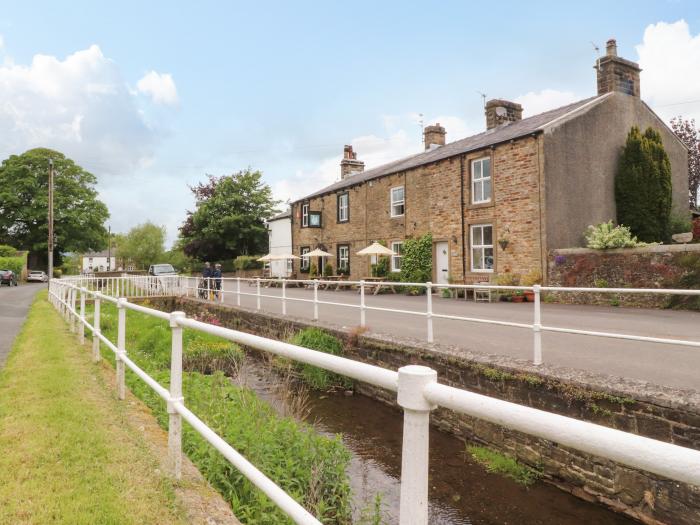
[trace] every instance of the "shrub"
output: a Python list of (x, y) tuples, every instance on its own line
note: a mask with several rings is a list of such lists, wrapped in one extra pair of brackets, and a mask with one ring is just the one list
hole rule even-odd
[(679, 213), (675, 212), (671, 214), (670, 221), (670, 233), (671, 235), (675, 234), (691, 232), (693, 231), (693, 225), (689, 213)]
[(315, 263), (311, 263), (310, 267), (309, 268), (309, 276), (310, 278), (314, 278), (317, 277), (318, 273), (318, 269)]
[[(343, 344), (339, 339), (318, 328), (307, 328), (298, 332), (290, 339), (290, 343), (296, 345), (334, 355), (343, 355)], [(352, 382), (349, 378), (335, 374), (314, 366), (305, 364), (299, 364), (298, 366), (303, 380), (312, 388), (318, 390), (327, 390), (334, 387), (351, 388)]]
[(333, 275), (333, 265), (330, 263), (326, 263), (324, 267), (323, 275), (325, 276), (329, 276)]
[(520, 283), (520, 275), (516, 273), (506, 272), (505, 273), (499, 274), (496, 279), (496, 284), (500, 286), (518, 286)]
[(14, 247), (7, 245), (0, 245), (0, 257), (15, 257), (17, 252), (17, 251)]
[(606, 223), (602, 223), (595, 226), (589, 226), (585, 236), (588, 248), (601, 250), (605, 249), (638, 247), (647, 245), (646, 243), (638, 241), (637, 237), (633, 236), (629, 228), (622, 225), (618, 226), (614, 226), (611, 220)]
[(23, 271), (25, 263), (25, 257), (0, 257), (0, 269), (8, 269), (13, 271), (16, 275), (18, 279), (22, 276)]
[(56, 278), (61, 278), (62, 274), (63, 276), (63, 271), (59, 268), (54, 268), (53, 273), (53, 277)]
[(615, 195), (617, 211), (617, 222), (628, 226), (631, 232), (643, 242), (669, 241), (670, 236), (670, 218), (672, 203), (672, 189), (670, 161), (664, 149), (660, 134), (649, 127), (642, 135), (637, 127), (631, 127), (619, 164), (615, 180)]
[(404, 242), (401, 263), (401, 272), (402, 280), (406, 282), (427, 282), (432, 280), (432, 251), (433, 247), (432, 240), (432, 234), (429, 233), (417, 239), (408, 239)]
[(262, 256), (241, 255), (235, 258), (233, 262), (233, 268), (236, 270), (242, 270), (261, 269), (263, 266), (263, 262), (257, 260)]
[(372, 271), (374, 276), (379, 277), (386, 277), (389, 273), (389, 257), (379, 256), (376, 264), (372, 264)]
[(532, 269), (524, 276), (521, 281), (524, 286), (532, 286), (536, 284), (542, 284), (542, 272), (538, 269)]

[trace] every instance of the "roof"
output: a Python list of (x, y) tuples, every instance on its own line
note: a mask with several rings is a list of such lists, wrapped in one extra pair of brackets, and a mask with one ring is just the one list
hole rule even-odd
[[(110, 254), (108, 250), (103, 250), (99, 252), (92, 252), (83, 254), (82, 257), (103, 257), (107, 258)], [(116, 256), (115, 250), (113, 250), (111, 254), (112, 258)]]
[(543, 131), (546, 127), (591, 103), (606, 98), (608, 94), (600, 96), (595, 96), (505, 125), (423, 152), (362, 172), (354, 174), (343, 180), (334, 183), (295, 202), (329, 193), (381, 177), (397, 173), (406, 170), (515, 139)]
[(292, 210), (288, 209), (287, 210), (272, 217), (268, 219), (267, 220), (268, 223), (274, 221), (286, 218), (290, 218), (291, 216), (291, 211)]

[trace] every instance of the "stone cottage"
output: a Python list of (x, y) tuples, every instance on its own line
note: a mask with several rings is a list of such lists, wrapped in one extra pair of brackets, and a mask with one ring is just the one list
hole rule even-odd
[[(438, 123), (424, 129), (425, 151), (367, 171), (351, 146), (345, 146), (339, 181), (292, 203), (292, 241), (294, 254), (300, 255), (319, 247), (334, 254), (333, 267), (357, 280), (370, 274), (370, 258), (355, 254), (375, 240), (383, 242), (398, 254), (390, 259), (390, 271), (400, 271), (403, 241), (433, 233), (433, 282), (440, 283), (482, 280), (504, 272), (523, 274), (536, 269), (546, 276), (547, 253), (550, 249), (581, 246), (586, 226), (615, 218), (614, 180), (621, 151), (631, 126), (658, 129), (671, 162), (674, 208), (688, 212), (687, 150), (668, 127), (640, 98), (640, 69), (637, 64), (617, 56), (616, 40), (607, 41), (606, 55), (595, 62), (598, 95), (524, 119), (521, 105), (505, 100), (489, 100), (485, 106), (486, 132), (446, 144), (446, 130)], [(295, 262), (295, 272), (308, 272), (310, 263), (305, 259)]]

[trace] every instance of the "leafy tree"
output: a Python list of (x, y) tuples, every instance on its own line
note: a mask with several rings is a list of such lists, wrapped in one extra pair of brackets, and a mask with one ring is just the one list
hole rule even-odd
[(118, 256), (126, 261), (130, 260), (138, 267), (145, 268), (152, 264), (163, 262), (165, 237), (166, 235), (164, 226), (158, 226), (150, 222), (145, 223), (134, 227), (123, 237), (118, 237), (117, 252)]
[(26, 250), (36, 253), (42, 261), (46, 259), (48, 228), (48, 181), (49, 159), (54, 161), (54, 208), (55, 260), (59, 263), (61, 252), (81, 252), (102, 249), (106, 243), (106, 231), (103, 225), (109, 216), (107, 207), (99, 200), (95, 189), (96, 177), (59, 152), (43, 148), (36, 148), (4, 160), (0, 166), (0, 243), (10, 244), (21, 250)]
[(700, 203), (698, 200), (698, 193), (700, 190), (700, 131), (696, 127), (695, 119), (684, 119), (679, 116), (671, 119), (671, 127), (675, 133), (688, 148), (688, 168), (689, 190), (689, 203), (692, 208), (697, 208)]
[(180, 229), (182, 243), (185, 254), (203, 260), (218, 260), (235, 258), (240, 255), (266, 253), (268, 238), (264, 220), (274, 214), (277, 201), (273, 200), (270, 187), (262, 181), (262, 172), (247, 169), (228, 176), (216, 177), (208, 175), (208, 181), (191, 188), (196, 200), (196, 208), (194, 212), (189, 211), (186, 219)]
[(632, 234), (643, 242), (667, 241), (670, 236), (670, 219), (672, 203), (672, 190), (670, 162), (663, 146), (660, 134), (649, 127), (642, 135), (636, 126), (630, 130), (620, 161), (615, 181), (615, 193), (617, 209), (617, 222), (630, 228)]

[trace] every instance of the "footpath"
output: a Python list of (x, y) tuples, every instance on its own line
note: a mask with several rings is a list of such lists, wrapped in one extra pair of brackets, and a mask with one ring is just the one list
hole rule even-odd
[(88, 346), (82, 347), (63, 321), (46, 300), (46, 291), (38, 294), (0, 374), (0, 524), (177, 524), (191, 523), (212, 524), (238, 524), (229, 507), (215, 490), (208, 485), (187, 458), (183, 458), (183, 480), (176, 483), (166, 476), (167, 454), (167, 434), (159, 427), (148, 409), (129, 393), (125, 401), (118, 401), (114, 393), (114, 370), (107, 362), (93, 364)]

